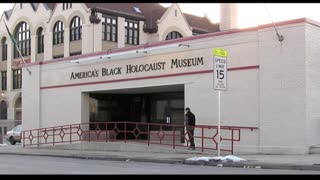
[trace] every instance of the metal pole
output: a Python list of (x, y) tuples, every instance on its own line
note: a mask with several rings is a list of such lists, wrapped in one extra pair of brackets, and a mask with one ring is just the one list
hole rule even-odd
[(202, 127), (202, 152), (204, 152), (204, 127)]
[(70, 125), (70, 145), (72, 141), (72, 125)]
[[(15, 46), (17, 50), (18, 51), (21, 58), (25, 66), (26, 64), (26, 63), (23, 56), (22, 55), (21, 51), (19, 50), (21, 49), (19, 49), (17, 44), (15, 44)], [(29, 75), (31, 75), (31, 72), (27, 66), (26, 67), (27, 72), (28, 70)]]
[[(9, 35), (13, 42), (13, 43), (15, 46), (20, 55), (21, 58), (24, 64), (25, 65), (26, 65), (26, 63), (18, 46), (15, 40), (13, 39), (15, 38), (12, 39), (11, 34), (8, 29), (6, 24), (4, 20), (3, 22), (4, 22), (9, 34)], [(29, 75), (31, 75), (31, 72), (27, 66), (25, 66), (26, 68), (27, 72), (28, 70)]]
[(218, 90), (218, 142), (217, 140), (218, 144), (218, 156), (220, 156), (220, 90)]
[(173, 126), (173, 149), (175, 149), (175, 126)]

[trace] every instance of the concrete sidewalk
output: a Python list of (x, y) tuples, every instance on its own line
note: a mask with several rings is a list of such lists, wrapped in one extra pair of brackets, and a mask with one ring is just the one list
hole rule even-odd
[(247, 168), (277, 169), (306, 170), (318, 170), (320, 175), (320, 154), (298, 155), (249, 155), (234, 155), (247, 160), (246, 162), (237, 163), (233, 162), (219, 162), (209, 161), (211, 162), (188, 161), (185, 159), (193, 157), (215, 157), (215, 154), (202, 153), (198, 151), (172, 152), (145, 152), (111, 151), (78, 150), (57, 149), (47, 148), (23, 148), (19, 145), (15, 146), (0, 146), (0, 154), (13, 155), (23, 155), (40, 156), (63, 157), (73, 158), (90, 159), (110, 160), (127, 161), (147, 162), (164, 163), (181, 163), (193, 165), (200, 165), (232, 167)]

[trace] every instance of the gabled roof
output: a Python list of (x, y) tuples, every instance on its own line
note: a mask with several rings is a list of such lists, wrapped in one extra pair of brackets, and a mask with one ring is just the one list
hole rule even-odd
[[(11, 10), (4, 11), (4, 13), (7, 19), (9, 19), (12, 13), (13, 9), (9, 9)], [(30, 3), (31, 6), (34, 11), (37, 11), (38, 7), (39, 7), (40, 3)], [(47, 5), (48, 4), (56, 4), (54, 3), (43, 3), (46, 8), (48, 8)]]
[(210, 21), (207, 17), (201, 17), (185, 13), (183, 13), (185, 16), (188, 22), (193, 29), (194, 30), (198, 32), (204, 31), (209, 32), (215, 32), (219, 31), (219, 23), (213, 24)]
[[(134, 15), (141, 15), (145, 18), (146, 22), (146, 27), (144, 27), (144, 31), (153, 33), (157, 31), (157, 20), (160, 19), (167, 9), (167, 8), (164, 7), (157, 3), (86, 3), (87, 7), (90, 8), (94, 9), (99, 6), (99, 10), (104, 9), (110, 9), (131, 14)], [(213, 24), (205, 17), (201, 17), (185, 13), (182, 13), (186, 16), (185, 17), (189, 24), (195, 31), (204, 33), (207, 32), (215, 32), (219, 31), (219, 25), (217, 24)], [(140, 8), (141, 12), (141, 13), (135, 12), (134, 7)]]
[[(157, 21), (161, 18), (168, 8), (166, 8), (157, 3), (85, 3), (87, 7), (98, 12), (107, 13), (111, 15), (120, 16), (133, 19), (146, 21), (145, 25), (142, 29), (146, 32), (153, 33), (157, 32)], [(201, 17), (193, 15), (187, 13), (183, 13), (190, 26), (191, 26), (194, 32), (202, 33), (215, 32), (219, 31), (219, 23), (212, 24), (207, 17)], [(53, 10), (57, 3), (43, 3), (46, 8)], [(8, 20), (12, 13), (12, 9), (3, 12)], [(36, 11), (40, 3), (30, 3), (33, 9)], [(141, 12), (141, 13), (137, 11), (133, 8), (138, 8)]]
[[(116, 11), (128, 13), (134, 15), (141, 15), (145, 17), (152, 14), (150, 14), (152, 10), (155, 10), (164, 8), (164, 7), (157, 3), (84, 3), (86, 4), (88, 8), (94, 8), (107, 9), (111, 9)], [(134, 10), (134, 7), (139, 8), (141, 12), (141, 13), (138, 12)]]
[[(101, 13), (107, 13), (111, 15), (120, 16), (133, 19), (146, 21), (144, 29), (145, 32), (153, 33), (157, 32), (157, 22), (163, 15), (166, 11), (168, 9), (162, 6), (158, 3), (85, 3), (88, 8)], [(205, 17), (201, 17), (185, 13), (183, 13), (190, 26), (194, 29), (192, 30), (200, 33), (215, 32), (219, 31), (219, 24), (213, 24)], [(45, 3), (52, 11), (57, 3)], [(140, 12), (135, 11), (134, 7), (139, 8)]]

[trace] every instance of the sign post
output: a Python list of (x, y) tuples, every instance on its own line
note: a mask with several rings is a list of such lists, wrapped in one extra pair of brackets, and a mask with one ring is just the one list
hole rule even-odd
[(217, 90), (218, 90), (218, 156), (220, 156), (220, 131), (220, 94), (221, 90), (226, 91), (227, 89), (227, 59), (228, 53), (226, 50), (222, 49), (214, 49), (213, 52), (214, 57), (213, 60), (213, 68), (214, 84), (214, 89)]

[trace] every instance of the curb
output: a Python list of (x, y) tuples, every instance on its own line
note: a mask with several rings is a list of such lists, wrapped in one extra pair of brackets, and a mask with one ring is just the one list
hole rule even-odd
[(38, 154), (20, 153), (14, 153), (4, 152), (0, 152), (0, 155), (14, 155), (33, 156), (39, 156), (56, 157), (71, 158), (82, 159), (101, 160), (121, 161), (123, 161), (130, 162), (128, 161), (137, 162), (150, 162), (157, 163), (176, 164), (183, 164), (183, 158), (182, 160), (172, 159), (159, 159), (141, 158), (131, 158), (123, 157), (105, 156), (99, 156), (81, 155), (64, 155), (46, 154)]
[(100, 160), (105, 160), (130, 162), (150, 162), (155, 163), (178, 164), (195, 165), (210, 166), (224, 167), (241, 168), (245, 168), (268, 169), (274, 169), (297, 170), (301, 170), (320, 171), (320, 164), (314, 165), (301, 165), (287, 164), (267, 163), (263, 163), (241, 162), (226, 162), (208, 161), (210, 162), (204, 161), (194, 161), (182, 159), (163, 159), (141, 158), (134, 158), (109, 156), (105, 156), (79, 155), (75, 154), (71, 155), (46, 154), (34, 154), (26, 153), (0, 152), (0, 155), (13, 155), (36, 156), (58, 157), (67, 158), (83, 159)]
[(227, 167), (246, 168), (266, 169), (276, 169), (295, 170), (305, 170), (316, 171), (320, 171), (320, 165), (301, 165), (287, 164), (267, 163), (256, 163), (244, 162), (246, 163), (240, 162), (220, 162), (208, 161), (210, 162), (204, 161), (196, 161), (184, 160), (183, 164), (196, 165), (214, 166), (221, 167)]

